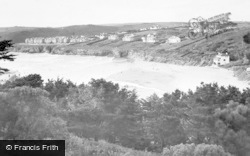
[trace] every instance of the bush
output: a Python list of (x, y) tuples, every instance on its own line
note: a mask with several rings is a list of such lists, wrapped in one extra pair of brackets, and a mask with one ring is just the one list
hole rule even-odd
[(38, 87), (42, 87), (43, 85), (43, 81), (40, 75), (38, 74), (30, 74), (30, 75), (19, 78), (15, 78), (14, 80), (8, 80), (4, 85), (3, 83), (2, 88), (12, 88), (24, 86), (28, 86), (34, 88)]
[(172, 146), (168, 149), (169, 148), (165, 148), (164, 147), (163, 156), (230, 156), (232, 155), (224, 151), (223, 147), (218, 145), (200, 144), (197, 145), (193, 144), (180, 144), (178, 145)]
[(128, 56), (128, 51), (122, 51), (117, 48), (115, 48), (114, 50), (113, 48), (113, 53), (114, 57), (119, 58), (123, 58)]
[(243, 41), (248, 44), (250, 44), (250, 33), (247, 34), (243, 36)]
[(68, 93), (70, 88), (75, 87), (77, 86), (72, 82), (69, 80), (68, 79), (65, 83), (63, 79), (59, 79), (59, 78), (56, 80), (48, 80), (47, 84), (46, 82), (44, 88), (44, 89), (50, 93), (50, 99), (52, 99), (57, 98), (57, 99), (65, 97)]

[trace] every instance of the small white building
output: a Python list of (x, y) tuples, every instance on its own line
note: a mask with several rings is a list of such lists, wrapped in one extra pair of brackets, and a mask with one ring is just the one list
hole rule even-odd
[(213, 61), (213, 65), (218, 65), (216, 66), (220, 65), (224, 65), (229, 63), (230, 61), (230, 57), (227, 53), (225, 54), (219, 53), (214, 57)]
[(181, 42), (181, 41), (180, 37), (175, 36), (171, 36), (173, 37), (168, 38), (168, 42), (171, 43), (177, 43)]
[(154, 43), (157, 41), (156, 38), (157, 37), (153, 34), (149, 34), (146, 36), (141, 38), (143, 42)]
[(125, 36), (121, 39), (124, 41), (134, 41), (135, 37), (134, 39), (135, 35), (133, 34), (128, 34), (124, 35)]
[(146, 31), (148, 29), (146, 28), (141, 28), (140, 31)]
[(115, 34), (113, 35), (111, 35), (107, 38), (110, 40), (118, 40), (119, 38), (119, 36)]
[(100, 35), (94, 35), (100, 39), (104, 39), (106, 37), (106, 33), (100, 33)]
[(160, 29), (160, 26), (156, 25), (149, 28), (151, 30), (156, 30)]
[(250, 67), (249, 67), (245, 70), (248, 72), (250, 72)]

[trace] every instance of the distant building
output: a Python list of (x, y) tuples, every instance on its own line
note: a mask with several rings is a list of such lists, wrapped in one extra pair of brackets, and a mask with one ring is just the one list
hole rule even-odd
[(219, 65), (224, 65), (229, 63), (230, 61), (230, 56), (226, 53), (227, 54), (217, 53), (219, 54), (215, 56), (213, 60), (213, 64), (218, 66)]
[(248, 72), (250, 72), (250, 67), (249, 67), (245, 70)]
[(100, 35), (94, 35), (100, 39), (104, 39), (106, 37), (106, 33), (100, 33)]
[(156, 30), (160, 29), (160, 26), (156, 25), (157, 26), (153, 26), (148, 29), (152, 30)]
[(26, 38), (25, 41), (25, 43), (29, 44), (33, 44), (34, 42), (33, 38)]
[(36, 38), (33, 39), (34, 44), (43, 44), (44, 42), (44, 38), (40, 37)]
[(181, 38), (176, 36), (171, 36), (173, 37), (168, 38), (168, 42), (171, 43), (177, 43), (181, 42)]
[(141, 38), (143, 42), (154, 43), (157, 41), (156, 38), (157, 37), (153, 34), (149, 34), (146, 36)]
[(110, 40), (118, 40), (119, 38), (119, 36), (115, 34), (111, 35), (107, 38)]
[(117, 34), (126, 34), (128, 32), (117, 32)]
[(141, 28), (140, 31), (146, 31), (148, 29), (146, 28)]
[(123, 36), (125, 37), (122, 38), (123, 41), (134, 41), (136, 39), (134, 37), (136, 36), (133, 34), (127, 34)]
[(44, 41), (46, 44), (50, 44), (53, 43), (54, 39), (50, 37), (48, 37), (44, 39)]

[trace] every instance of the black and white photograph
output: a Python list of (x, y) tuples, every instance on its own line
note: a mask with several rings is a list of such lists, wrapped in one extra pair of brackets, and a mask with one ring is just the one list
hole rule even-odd
[(0, 0), (0, 156), (103, 156), (250, 156), (250, 0), (244, 0)]

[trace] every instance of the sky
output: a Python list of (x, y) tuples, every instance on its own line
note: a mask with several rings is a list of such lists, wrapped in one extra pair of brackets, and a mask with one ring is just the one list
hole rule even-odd
[(223, 13), (232, 12), (231, 20), (236, 21), (250, 21), (250, 0), (0, 0), (0, 27), (20, 26), (37, 27), (59, 27), (73, 25), (96, 24), (106, 24), (129, 23), (135, 23), (166, 22), (187, 22), (192, 18), (199, 17), (208, 18)]

